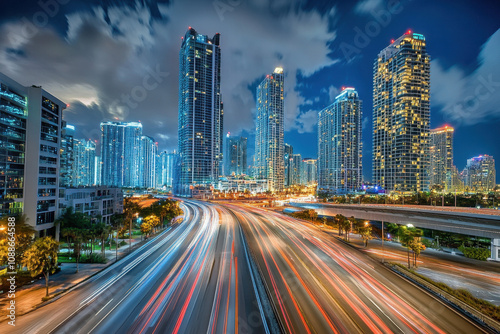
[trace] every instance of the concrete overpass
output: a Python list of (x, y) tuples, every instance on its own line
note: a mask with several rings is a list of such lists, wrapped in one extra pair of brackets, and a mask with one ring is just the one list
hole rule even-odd
[(334, 216), (337, 214), (341, 214), (347, 217), (353, 216), (359, 219), (396, 223), (402, 225), (412, 224), (416, 227), (488, 238), (491, 238), (491, 257), (493, 260), (500, 261), (500, 212), (489, 211), (490, 214), (481, 213), (481, 210), (464, 208), (450, 208), (407, 206), (377, 205), (337, 204), (309, 203), (290, 203), (291, 206), (300, 207), (307, 209), (314, 209), (321, 215)]

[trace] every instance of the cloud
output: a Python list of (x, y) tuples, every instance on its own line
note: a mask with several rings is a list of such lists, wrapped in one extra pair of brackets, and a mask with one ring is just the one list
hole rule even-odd
[(483, 46), (478, 57), (478, 67), (472, 72), (468, 74), (466, 71), (458, 66), (454, 66), (447, 69), (444, 68), (439, 60), (435, 60), (431, 62), (431, 103), (433, 107), (438, 107), (445, 117), (454, 122), (459, 124), (470, 125), (489, 121), (492, 119), (500, 119), (500, 69), (498, 66), (498, 56), (500, 53), (500, 28), (491, 36)]
[(381, 8), (383, 5), (383, 0), (363, 0), (359, 2), (358, 2), (354, 9), (355, 13), (362, 14), (367, 14), (371, 13), (375, 10)]
[[(145, 134), (155, 134), (161, 149), (177, 147), (178, 91), (178, 57), (181, 39), (188, 26), (192, 26), (200, 33), (212, 36), (217, 32), (221, 32), (222, 62), (222, 81), (221, 86), (225, 115), (225, 131), (238, 133), (244, 130), (254, 132), (254, 117), (252, 113), (255, 107), (253, 87), (264, 75), (273, 71), (277, 65), (285, 68), (285, 131), (312, 132), (313, 111), (301, 112), (306, 102), (299, 89), (298, 77), (304, 78), (336, 62), (328, 56), (330, 52), (328, 44), (336, 38), (336, 32), (329, 30), (329, 24), (336, 15), (334, 7), (326, 15), (314, 10), (303, 10), (303, 1), (277, 1), (263, 0), (247, 2), (232, 2), (226, 11), (217, 10), (214, 1), (174, 1), (169, 4), (138, 2), (131, 6), (124, 5), (96, 6), (90, 10), (74, 12), (66, 16), (68, 27), (64, 34), (58, 33), (48, 26), (30, 38), (6, 38), (22, 28), (20, 21), (0, 25), (0, 65), (6, 74), (26, 85), (38, 84), (71, 105), (65, 112), (81, 135), (95, 134), (101, 121), (117, 119), (127, 121), (141, 120)], [(153, 89), (145, 89), (145, 80), (150, 80), (153, 72), (163, 73)], [(153, 10), (160, 15), (152, 15)]]

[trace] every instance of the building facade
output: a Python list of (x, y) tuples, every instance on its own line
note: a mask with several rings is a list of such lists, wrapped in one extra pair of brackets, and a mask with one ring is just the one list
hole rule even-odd
[(140, 186), (142, 188), (156, 188), (156, 162), (158, 147), (158, 143), (154, 141), (154, 139), (148, 136), (141, 136), (141, 147), (139, 169), (139, 176), (141, 181)]
[(73, 178), (72, 187), (85, 186), (90, 186), (96, 184), (95, 179), (95, 168), (96, 148), (96, 144), (93, 140), (78, 139), (74, 139), (74, 157)]
[(357, 92), (354, 88), (346, 88), (336, 97), (334, 102), (319, 113), (318, 126), (318, 192), (334, 194), (343, 194), (352, 193), (361, 187), (362, 179), (362, 103)]
[(317, 159), (307, 158), (305, 158), (302, 163), (303, 169), (304, 181), (304, 185), (316, 185), (317, 183)]
[(254, 171), (256, 179), (264, 179), (268, 180), (268, 189), (271, 191), (281, 191), (284, 187), (285, 170), (284, 163), (284, 75), (282, 67), (277, 67), (272, 74), (266, 75), (266, 78), (257, 86), (257, 110)]
[(59, 214), (61, 214), (69, 207), (73, 207), (74, 212), (80, 212), (94, 218), (101, 217), (101, 221), (107, 224), (111, 224), (111, 216), (116, 213), (123, 213), (123, 193), (120, 188), (103, 186), (98, 186), (96, 187), (88, 187), (66, 188), (64, 194), (60, 199)]
[(193, 187), (211, 188), (218, 182), (219, 170), (222, 162), (223, 108), (220, 90), (220, 71), (221, 61), (220, 34), (216, 34), (212, 39), (200, 34), (190, 27), (183, 38), (179, 56), (179, 117), (178, 140), (180, 159), (180, 180), (176, 184), (174, 192), (179, 195), (190, 196)]
[(284, 175), (285, 173), (284, 180), (284, 185), (285, 187), (289, 187), (292, 183), (291, 182), (291, 168), (290, 164), (291, 164), (290, 160), (293, 154), (293, 146), (290, 145), (285, 143), (284, 150)]
[(453, 141), (454, 129), (449, 126), (444, 126), (439, 128), (430, 130), (430, 147), (429, 151), (430, 157), (430, 170), (429, 168), (430, 187), (436, 186), (440, 186), (443, 191), (452, 191), (455, 187), (453, 183), (455, 170), (453, 162)]
[(406, 192), (425, 191), (429, 189), (429, 180), (428, 173), (430, 161), (429, 150), (430, 96), (430, 57), (426, 50), (426, 41), (424, 35), (408, 32), (396, 40), (380, 52), (374, 63), (373, 92), (373, 181), (388, 191)]
[(63, 102), (38, 86), (24, 87), (10, 78), (0, 73), (0, 189), (1, 193), (0, 202), (0, 215), (9, 215), (26, 214), (29, 224), (33, 226), (39, 235), (56, 234), (54, 223), (56, 219), (61, 178), (61, 160), (63, 129), (62, 113), (66, 106)]
[(224, 170), (223, 175), (229, 176), (235, 174), (233, 175), (238, 175), (247, 174), (247, 138), (243, 137), (232, 137), (229, 132), (226, 134), (224, 145)]
[(496, 176), (495, 161), (493, 157), (488, 155), (481, 155), (467, 160), (467, 164), (463, 173), (465, 175), (464, 180), (465, 192), (486, 192), (490, 191), (494, 189), (496, 185)]

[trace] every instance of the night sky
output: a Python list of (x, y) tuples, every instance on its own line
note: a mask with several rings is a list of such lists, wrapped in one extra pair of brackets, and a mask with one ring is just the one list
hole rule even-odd
[(372, 87), (373, 62), (379, 51), (409, 30), (425, 35), (431, 60), (431, 128), (447, 124), (455, 127), (455, 163), (461, 171), (469, 157), (488, 153), (500, 159), (500, 67), (500, 1), (448, 1), (424, 0), (384, 1), (380, 0), (340, 1), (221, 0), (211, 1), (114, 1), (42, 0), (43, 7), (36, 1), (3, 1), (0, 13), (0, 71), (25, 85), (40, 85), (70, 105), (63, 118), (77, 127), (77, 137), (100, 140), (99, 123), (104, 120), (142, 121), (145, 134), (156, 138), (161, 150), (172, 150), (177, 148), (178, 59), (181, 38), (189, 26), (211, 37), (217, 32), (221, 33), (222, 59), (222, 89), (225, 117), (225, 131), (249, 137), (249, 160), (253, 152), (254, 140), (255, 88), (261, 80), (277, 66), (283, 66), (286, 72), (285, 85), (285, 141), (304, 157), (317, 157), (317, 113), (332, 102), (343, 86), (356, 87), (363, 102), (364, 176), (371, 179)]

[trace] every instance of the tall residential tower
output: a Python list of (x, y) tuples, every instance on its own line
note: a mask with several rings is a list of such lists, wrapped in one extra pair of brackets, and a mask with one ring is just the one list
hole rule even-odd
[(332, 194), (335, 193), (341, 194), (352, 193), (361, 186), (362, 176), (362, 102), (359, 98), (357, 91), (353, 88), (345, 88), (340, 95), (336, 97), (334, 102), (319, 113), (318, 126), (318, 191)]
[(220, 69), (221, 63), (220, 34), (216, 34), (212, 39), (198, 33), (190, 26), (182, 40), (179, 56), (180, 60), (179, 69), (179, 116), (178, 140), (180, 159), (180, 182), (176, 182), (175, 193), (179, 195), (191, 195), (193, 187), (207, 188), (216, 184), (218, 180), (220, 163), (222, 158), (223, 109), (220, 90)]
[(254, 169), (255, 177), (259, 179), (266, 179), (268, 183), (268, 190), (273, 191), (282, 190), (284, 186), (284, 83), (284, 75), (282, 67), (277, 67), (272, 74), (267, 75), (257, 88), (257, 110), (255, 152), (255, 167)]
[(430, 159), (429, 155), (430, 91), (430, 58), (426, 50), (426, 41), (424, 36), (409, 31), (380, 52), (374, 63), (373, 94), (373, 180), (387, 191), (407, 192), (424, 191), (429, 188), (429, 179), (428, 174)]

